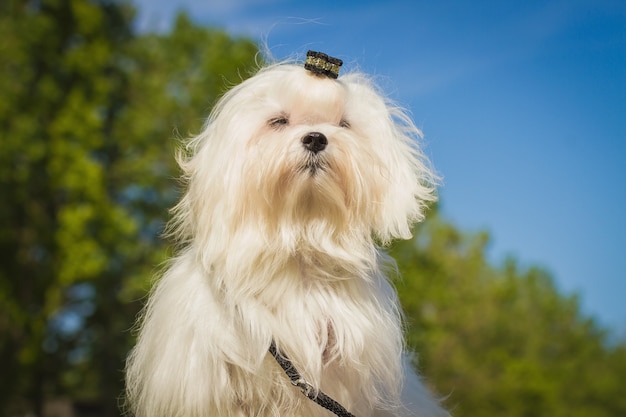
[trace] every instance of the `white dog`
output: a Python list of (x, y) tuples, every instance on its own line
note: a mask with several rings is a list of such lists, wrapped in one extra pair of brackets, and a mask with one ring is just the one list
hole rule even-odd
[(425, 203), (434, 200), (433, 177), (415, 143), (420, 134), (405, 113), (382, 98), (365, 76), (354, 73), (336, 79), (341, 61), (310, 51), (305, 68), (291, 64), (270, 65), (228, 92), (216, 105), (202, 133), (189, 143), (187, 154), (179, 158), (188, 189), (174, 210), (173, 231), (184, 245), (152, 292), (140, 322), (139, 339), (127, 362), (127, 401), (136, 417), (289, 416), (333, 416), (321, 404), (327, 397), (337, 415), (362, 417), (405, 414), (428, 416), (446, 414), (412, 373), (404, 388), (409, 401), (401, 401), (402, 384), (411, 368), (403, 365), (403, 330), (397, 297), (384, 274), (390, 263), (380, 248), (395, 238), (409, 238), (411, 225), (421, 219)]

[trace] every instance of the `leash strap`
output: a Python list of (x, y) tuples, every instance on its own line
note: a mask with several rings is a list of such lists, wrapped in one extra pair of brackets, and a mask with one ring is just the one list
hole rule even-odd
[(313, 386), (304, 380), (288, 358), (278, 353), (274, 341), (272, 341), (270, 346), (269, 351), (284, 371), (294, 386), (298, 387), (305, 396), (324, 408), (332, 412), (339, 417), (356, 417), (349, 412), (340, 404), (333, 399), (322, 392), (315, 390)]

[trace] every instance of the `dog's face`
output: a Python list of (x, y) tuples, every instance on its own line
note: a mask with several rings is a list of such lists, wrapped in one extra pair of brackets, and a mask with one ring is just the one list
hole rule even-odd
[(289, 221), (294, 224), (315, 222), (331, 226), (336, 232), (348, 228), (361, 228), (376, 221), (378, 208), (385, 197), (385, 180), (390, 174), (382, 157), (381, 142), (375, 138), (383, 135), (375, 124), (366, 121), (376, 115), (364, 101), (368, 99), (349, 89), (347, 85), (302, 71), (298, 71), (287, 76), (264, 92), (255, 122), (255, 130), (246, 145), (245, 175), (252, 180), (246, 193), (250, 205), (263, 210), (261, 215), (265, 221), (274, 218), (278, 221)]
[(265, 70), (228, 92), (216, 107), (204, 131), (195, 141), (196, 153), (184, 166), (191, 181), (186, 201), (194, 213), (196, 233), (198, 225), (213, 217), (213, 229), (245, 227), (268, 231), (285, 239), (303, 240), (303, 235), (317, 234), (324, 237), (345, 236), (361, 239), (365, 236), (375, 237), (384, 242), (396, 237), (408, 237), (411, 223), (420, 218), (423, 202), (432, 199), (431, 175), (422, 162), (421, 154), (416, 150), (414, 141), (420, 133), (397, 108), (391, 107), (362, 77), (348, 75), (336, 80), (314, 75), (297, 66), (282, 65)]

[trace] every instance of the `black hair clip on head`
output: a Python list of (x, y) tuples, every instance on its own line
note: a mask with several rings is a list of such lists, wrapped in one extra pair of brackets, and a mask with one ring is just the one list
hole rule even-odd
[(307, 53), (306, 60), (304, 66), (305, 69), (310, 71), (315, 74), (323, 75), (333, 79), (337, 79), (341, 67), (344, 62), (340, 59), (331, 57), (326, 54), (319, 52), (309, 50)]

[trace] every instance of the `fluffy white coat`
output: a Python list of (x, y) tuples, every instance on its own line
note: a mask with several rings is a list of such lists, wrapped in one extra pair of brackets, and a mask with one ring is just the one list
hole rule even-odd
[[(183, 198), (174, 210), (173, 232), (184, 246), (152, 291), (140, 321), (138, 341), (127, 362), (127, 399), (131, 412), (138, 417), (333, 416), (294, 387), (268, 351), (272, 339), (310, 384), (331, 396), (357, 417), (407, 414), (421, 416), (446, 415), (403, 360), (403, 330), (397, 297), (385, 274), (390, 263), (379, 247), (396, 238), (410, 238), (410, 226), (421, 219), (424, 203), (433, 200), (433, 177), (416, 145), (420, 134), (406, 114), (383, 98), (364, 75), (352, 73), (335, 80), (315, 75), (290, 63), (263, 68), (256, 75), (230, 90), (216, 105), (202, 133), (189, 143), (186, 154), (179, 158), (187, 186)], [(311, 151), (302, 141), (312, 131), (324, 136), (323, 150)], [(405, 385), (404, 404), (400, 398), (406, 372), (410, 381)]]

